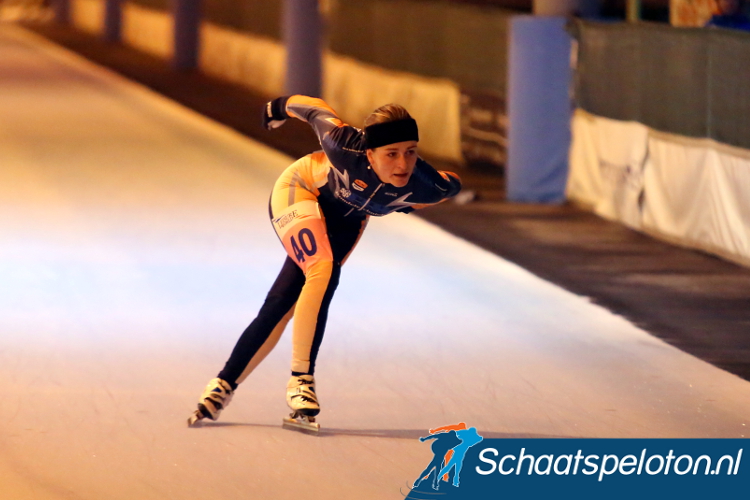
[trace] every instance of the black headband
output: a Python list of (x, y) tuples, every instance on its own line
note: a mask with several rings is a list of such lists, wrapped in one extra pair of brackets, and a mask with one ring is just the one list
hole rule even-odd
[(419, 141), (418, 128), (415, 120), (411, 118), (406, 118), (398, 120), (380, 123), (375, 124), (365, 127), (364, 131), (367, 150), (383, 146), (400, 142), (411, 141)]

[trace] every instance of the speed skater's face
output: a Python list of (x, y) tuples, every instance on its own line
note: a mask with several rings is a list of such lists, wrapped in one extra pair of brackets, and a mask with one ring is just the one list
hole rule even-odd
[(417, 141), (406, 141), (387, 145), (373, 149), (366, 149), (367, 157), (370, 164), (378, 177), (382, 182), (391, 184), (396, 187), (404, 187), (408, 182), (412, 174), (416, 164), (417, 158)]

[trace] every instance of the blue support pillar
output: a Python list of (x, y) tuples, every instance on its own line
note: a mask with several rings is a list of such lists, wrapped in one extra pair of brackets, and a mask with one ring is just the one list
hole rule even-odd
[(103, 39), (109, 42), (121, 42), (122, 13), (121, 0), (105, 0), (105, 14)]
[(323, 21), (318, 5), (318, 0), (284, 0), (283, 31), (283, 37), (287, 52), (285, 87), (285, 94), (301, 94), (320, 97), (322, 92), (322, 43)]
[(509, 125), (508, 137), (507, 196), (510, 201), (544, 203), (562, 203), (565, 198), (570, 140), (571, 101), (569, 92), (571, 77), (570, 61), (571, 39), (565, 29), (566, 18), (560, 17), (518, 16), (511, 20), (509, 59), (508, 94), (507, 98)]
[(187, 70), (194, 69), (198, 66), (199, 43), (199, 37), (201, 17), (201, 0), (172, 0), (174, 27), (174, 42), (173, 67), (180, 70)]

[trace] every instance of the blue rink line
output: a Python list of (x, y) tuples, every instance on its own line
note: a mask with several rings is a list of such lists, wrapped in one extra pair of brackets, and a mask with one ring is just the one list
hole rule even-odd
[(435, 470), (405, 497), (411, 500), (446, 499), (509, 499), (534, 498), (619, 499), (652, 499), (747, 498), (750, 482), (750, 468), (744, 450), (747, 440), (737, 439), (485, 439), (469, 449), (464, 458), (457, 487), (453, 485), (455, 470), (434, 484)]

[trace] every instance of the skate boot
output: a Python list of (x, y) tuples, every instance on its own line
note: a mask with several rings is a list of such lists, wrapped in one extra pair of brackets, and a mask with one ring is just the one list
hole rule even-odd
[(233, 391), (229, 383), (219, 378), (212, 379), (204, 390), (201, 396), (198, 404), (198, 408), (188, 420), (188, 426), (194, 426), (205, 418), (216, 420), (219, 416), (221, 412), (231, 401), (233, 395)]
[(287, 386), (287, 403), (292, 411), (289, 417), (284, 419), (283, 427), (288, 429), (299, 430), (303, 432), (317, 434), (321, 428), (315, 421), (315, 416), (320, 412), (320, 408), (315, 391), (315, 381), (312, 375), (291, 376)]

